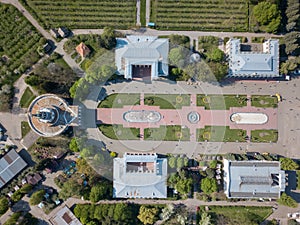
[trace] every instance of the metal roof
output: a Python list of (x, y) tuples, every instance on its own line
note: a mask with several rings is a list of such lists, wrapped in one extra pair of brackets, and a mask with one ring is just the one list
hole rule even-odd
[[(157, 154), (151, 154), (140, 154), (125, 154), (123, 158), (114, 158), (113, 185), (113, 196), (116, 198), (167, 198), (167, 188), (166, 184), (167, 174), (167, 158), (157, 158)], [(139, 165), (139, 163), (151, 164), (151, 169), (143, 169), (138, 166), (136, 170), (131, 170), (126, 167), (132, 165), (129, 163), (135, 163)]]
[(230, 39), (226, 44), (226, 52), (228, 56), (229, 62), (229, 76), (238, 76), (271, 77), (279, 77), (279, 41), (271, 39), (263, 43), (263, 52), (255, 52), (241, 51), (241, 46), (240, 39)]
[(18, 154), (14, 149), (12, 149), (0, 159), (0, 188), (1, 188), (15, 176), (24, 169), (27, 165), (27, 164)]
[(232, 198), (277, 198), (280, 196), (280, 192), (285, 190), (285, 172), (280, 169), (280, 163), (276, 161), (232, 161), (224, 160), (224, 186), (227, 197)]

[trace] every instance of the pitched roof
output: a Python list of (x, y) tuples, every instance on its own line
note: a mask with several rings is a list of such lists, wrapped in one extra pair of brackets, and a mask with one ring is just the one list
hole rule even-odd
[(90, 49), (82, 42), (76, 47), (76, 50), (80, 56), (84, 58), (90, 53)]
[(2, 187), (27, 166), (27, 164), (18, 154), (14, 149), (12, 149), (0, 159), (0, 188)]
[(138, 153), (134, 154), (126, 153), (123, 158), (114, 158), (114, 167), (113, 176), (114, 174), (113, 185), (114, 189), (113, 193), (114, 197), (119, 198), (167, 198), (167, 188), (166, 184), (167, 172), (167, 158), (158, 158), (156, 154), (148, 153)]
[(276, 161), (232, 161), (224, 160), (224, 172), (225, 192), (229, 198), (279, 198), (280, 192), (285, 190), (285, 172), (280, 169), (280, 163)]
[(255, 52), (241, 51), (241, 44), (239, 39), (230, 39), (226, 45), (226, 51), (229, 57), (229, 76), (235, 76), (274, 77), (279, 76), (279, 44), (278, 40), (273, 40), (271, 39), (263, 43), (263, 52)]

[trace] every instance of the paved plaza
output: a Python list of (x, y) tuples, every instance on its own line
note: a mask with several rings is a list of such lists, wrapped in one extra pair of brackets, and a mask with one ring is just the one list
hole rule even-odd
[[(228, 83), (220, 85), (216, 84), (201, 83), (200, 85), (189, 85), (184, 82), (173, 82), (166, 80), (147, 83), (139, 81), (109, 83), (102, 87), (94, 87), (86, 100), (82, 102), (84, 106), (82, 122), (92, 144), (101, 147), (104, 143), (109, 150), (117, 152), (121, 154), (130, 151), (150, 151), (164, 154), (168, 153), (181, 154), (185, 154), (195, 157), (199, 154), (214, 154), (218, 153), (222, 154), (230, 152), (242, 153), (248, 151), (277, 153), (278, 154), (296, 158), (300, 156), (298, 149), (300, 142), (298, 138), (300, 134), (300, 98), (298, 98), (300, 91), (298, 87), (300, 79), (294, 79), (290, 81), (271, 82), (263, 81), (237, 81), (233, 83)], [(189, 94), (193, 95), (200, 94), (226, 94), (265, 95), (273, 95), (276, 93), (282, 94), (283, 100), (279, 104), (277, 109), (268, 108), (268, 109), (248, 107), (237, 108), (239, 112), (248, 112), (252, 110), (266, 113), (269, 118), (269, 122), (264, 124), (266, 129), (277, 128), (279, 135), (277, 143), (253, 143), (249, 142), (241, 143), (229, 142), (225, 143), (221, 142), (167, 141), (121, 140), (112, 140), (103, 135), (98, 128), (97, 106), (101, 99), (113, 93), (135, 93), (166, 94)], [(100, 117), (103, 122), (125, 123), (121, 116), (126, 110), (132, 110), (132, 106), (125, 109), (116, 109), (113, 116), (110, 108)], [(204, 111), (216, 113), (210, 116), (215, 124), (219, 121), (226, 125), (226, 114), (218, 112), (218, 110), (210, 111), (206, 110)], [(189, 111), (197, 109), (201, 117), (198, 126), (203, 126), (202, 121), (204, 121), (205, 115), (203, 108), (191, 105)], [(182, 118), (186, 118), (186, 110), (184, 115), (179, 116), (180, 110), (174, 110), (178, 116), (178, 123), (182, 124)], [(231, 122), (228, 118), (237, 109), (231, 108), (227, 113), (227, 120), (229, 126)], [(233, 128), (238, 128), (243, 125), (232, 124)], [(167, 115), (163, 121), (170, 122)], [(250, 130), (250, 126), (259, 126), (257, 125), (246, 125)], [(191, 127), (195, 125), (187, 123)], [(181, 112), (184, 113), (184, 106)], [(149, 109), (155, 106), (149, 106)], [(163, 114), (162, 110), (158, 111)], [(217, 113), (221, 114), (220, 118)], [(138, 108), (142, 106), (134, 106)], [(141, 107), (145, 110), (145, 106)]]
[[(268, 129), (277, 129), (277, 108), (257, 108), (251, 106), (251, 101), (247, 101), (247, 107), (233, 107), (228, 110), (207, 110), (203, 107), (198, 107), (196, 104), (196, 94), (192, 94), (190, 97), (191, 106), (184, 106), (180, 109), (162, 109), (158, 106), (149, 106), (144, 104), (144, 93), (141, 93), (140, 98), (140, 105), (125, 106), (122, 108), (97, 108), (97, 122), (107, 124), (121, 124), (125, 127), (131, 127), (140, 128), (141, 140), (143, 140), (144, 130), (146, 128), (159, 128), (160, 126), (171, 125), (180, 125), (189, 128), (191, 137), (189, 141), (196, 142), (196, 129), (203, 128), (206, 126), (228, 126), (232, 129), (242, 129), (247, 131), (247, 136), (251, 137), (251, 130)], [(142, 110), (149, 111), (159, 112), (162, 118), (157, 122), (129, 122), (124, 119), (124, 113), (131, 111), (144, 111)], [(268, 119), (266, 123), (262, 124), (238, 124), (231, 121), (231, 115), (235, 113), (261, 113), (267, 115)], [(187, 119), (190, 112), (197, 112), (200, 116), (200, 122), (192, 123)]]

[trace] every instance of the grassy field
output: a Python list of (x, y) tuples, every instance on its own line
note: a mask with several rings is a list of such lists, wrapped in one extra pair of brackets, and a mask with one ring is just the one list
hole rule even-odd
[(169, 0), (153, 0), (151, 3), (151, 22), (155, 22), (158, 29), (167, 30), (183, 30), (224, 31), (248, 31), (248, 0), (229, 0), (225, 1), (221, 0), (183, 0), (179, 1)]
[(197, 141), (202, 142), (206, 141), (213, 142), (245, 142), (246, 132), (245, 130), (239, 129), (230, 129), (229, 126), (205, 126), (205, 128), (199, 129), (197, 129)]
[(198, 94), (197, 97), (197, 106), (202, 106), (206, 108), (204, 109), (211, 110), (227, 110), (231, 107), (243, 107), (247, 105), (247, 100), (246, 102), (247, 96), (245, 95), (208, 95)]
[(114, 125), (108, 124), (100, 124), (99, 127), (100, 131), (106, 136), (109, 138), (117, 140), (137, 140), (139, 139), (140, 129), (138, 128), (125, 128), (121, 125), (115, 124)]
[(208, 213), (212, 216), (213, 224), (239, 225), (254, 224), (259, 224), (267, 218), (272, 212), (272, 208), (270, 207), (262, 207), (230, 206), (209, 206), (209, 210)]
[(178, 95), (174, 94), (154, 94), (156, 95), (150, 94), (145, 94), (144, 97), (144, 104), (146, 105), (155, 106), (159, 106), (161, 110), (162, 109), (181, 109), (183, 105), (184, 106), (190, 106), (190, 95), (186, 94), (182, 94)]
[(20, 106), (23, 108), (25, 108), (29, 107), (29, 106), (32, 101), (36, 97), (32, 92), (29, 87), (27, 87), (24, 92), (24, 93), (21, 98), (20, 102)]
[(96, 1), (92, 0), (79, 0), (75, 1), (71, 0), (58, 0), (54, 1), (48, 0), (21, 0), (20, 2), (24, 5), (39, 22), (44, 27), (48, 29), (61, 26), (65, 26), (72, 29), (75, 28), (93, 28), (98, 29), (107, 26), (122, 29), (127, 29), (135, 26), (136, 18), (136, 0), (121, 0), (117, 1), (109, 0), (100, 0)]
[(251, 133), (251, 142), (277, 142), (278, 138), (278, 130), (252, 130)]
[(168, 126), (160, 126), (160, 128), (146, 128), (144, 131), (144, 139), (147, 140), (153, 140), (157, 141), (161, 140), (166, 141), (189, 141), (190, 139), (190, 132), (188, 128), (182, 128), (181, 126), (177, 125), (172, 125)]
[(112, 94), (108, 96), (102, 101), (99, 103), (98, 108), (121, 108), (126, 105), (130, 106), (135, 105), (139, 105), (140, 103), (140, 94), (126, 94), (121, 93), (117, 94)]
[(251, 96), (251, 106), (257, 107), (270, 108), (276, 108), (278, 105), (278, 101), (276, 96), (262, 95), (255, 95)]
[(28, 123), (29, 122), (23, 121), (21, 123), (21, 130), (22, 138), (24, 138), (25, 137), (27, 133), (29, 133), (31, 129)]

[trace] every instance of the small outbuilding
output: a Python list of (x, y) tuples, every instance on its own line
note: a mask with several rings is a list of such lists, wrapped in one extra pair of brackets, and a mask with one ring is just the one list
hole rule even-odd
[(76, 48), (77, 53), (83, 58), (84, 58), (89, 55), (91, 51), (90, 50), (82, 41)]

